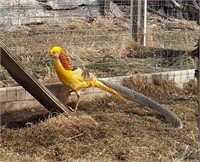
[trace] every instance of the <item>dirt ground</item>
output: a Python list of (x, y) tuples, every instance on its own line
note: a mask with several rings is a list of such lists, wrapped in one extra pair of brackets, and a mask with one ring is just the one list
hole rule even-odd
[[(141, 78), (134, 82), (130, 80), (124, 83), (127, 87), (132, 88), (150, 97), (165, 106), (179, 116), (183, 123), (183, 129), (176, 129), (158, 113), (131, 101), (128, 105), (120, 102), (113, 96), (109, 96), (105, 98), (97, 98), (90, 102), (81, 102), (79, 111), (68, 117), (63, 114), (53, 116), (47, 112), (44, 108), (33, 108), (25, 110), (22, 112), (8, 113), (1, 116), (1, 120), (8, 125), (1, 125), (1, 161), (71, 161), (75, 162), (92, 161), (132, 161), (139, 162), (147, 161), (151, 162), (156, 161), (195, 161), (199, 153), (197, 125), (197, 101), (196, 82), (192, 80), (182, 88), (174, 86), (173, 81), (161, 81), (159, 85), (155, 82), (151, 84), (144, 85), (138, 84)], [(24, 121), (17, 121), (20, 115), (24, 117)], [(152, 90), (157, 88), (157, 94)], [(172, 95), (173, 91), (176, 95)]]

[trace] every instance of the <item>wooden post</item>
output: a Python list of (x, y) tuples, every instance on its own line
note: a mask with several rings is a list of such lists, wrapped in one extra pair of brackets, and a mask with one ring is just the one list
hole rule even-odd
[(138, 30), (138, 26), (137, 21), (138, 23), (138, 16), (137, 18), (138, 12), (138, 0), (131, 0), (131, 5), (130, 10), (131, 8), (130, 23), (131, 29), (130, 33), (131, 31), (131, 35), (137, 42), (137, 40), (138, 34), (137, 36)]
[(141, 44), (141, 43), (145, 45), (146, 45), (146, 21), (147, 15), (146, 17), (147, 11), (147, 0), (131, 0), (131, 13), (130, 17), (131, 31), (131, 35), (135, 40), (137, 42)]
[[(195, 58), (197, 57), (198, 58), (197, 62), (197, 66), (195, 72), (195, 76), (197, 80), (197, 86), (198, 100), (197, 98), (198, 104), (198, 118), (197, 122), (198, 130), (198, 136), (199, 150), (200, 148), (200, 36), (198, 42), (197, 47), (198, 48), (193, 51), (194, 56), (193, 54), (194, 59)], [(198, 160), (200, 160), (200, 154), (199, 152)]]
[[(198, 87), (198, 134), (199, 146), (199, 150), (200, 148), (200, 77), (199, 75), (197, 81), (198, 85), (197, 83)], [(198, 70), (200, 73), (200, 58), (198, 60)], [(199, 154), (199, 161), (200, 159), (200, 152)], [(200, 56), (200, 54), (198, 55)]]
[[(198, 55), (197, 70), (198, 73), (197, 78), (197, 82), (198, 96), (198, 134), (199, 148), (200, 150), (200, 39), (199, 37), (198, 46), (198, 50), (197, 57)], [(200, 159), (200, 152), (199, 154), (199, 161)]]

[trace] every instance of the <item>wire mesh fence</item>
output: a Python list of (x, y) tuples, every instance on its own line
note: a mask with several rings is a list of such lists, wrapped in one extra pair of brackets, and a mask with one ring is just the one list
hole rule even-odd
[[(49, 49), (56, 45), (61, 46), (67, 50), (73, 62), (77, 66), (85, 66), (99, 77), (104, 77), (130, 75), (137, 73), (145, 73), (166, 72), (180, 70), (195, 69), (195, 64), (190, 55), (191, 51), (193, 50), (199, 36), (199, 26), (194, 20), (194, 16), (175, 8), (171, 2), (163, 0), (159, 1), (147, 0), (147, 16), (145, 37), (146, 41), (145, 45), (132, 38), (131, 31), (132, 24), (135, 23), (132, 16), (139, 16), (131, 14), (131, 9), (139, 7), (131, 0), (116, 0), (112, 1), (108, 0), (84, 0), (74, 1), (70, 0), (66, 1), (30, 1), (17, 0), (15, 1), (2, 1), (0, 4), (0, 25), (1, 31), (0, 35), (1, 39), (21, 60), (24, 64), (28, 66), (34, 75), (43, 82), (54, 82), (58, 81), (52, 66), (52, 60), (47, 55)], [(0, 71), (1, 79), (1, 86), (17, 85), (2, 66)], [(182, 5), (187, 5), (189, 1), (176, 1)], [(199, 6), (200, 2), (196, 1)]]

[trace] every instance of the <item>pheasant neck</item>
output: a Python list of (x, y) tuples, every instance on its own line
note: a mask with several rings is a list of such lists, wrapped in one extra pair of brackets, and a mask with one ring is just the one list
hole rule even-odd
[(73, 68), (73, 64), (72, 66), (71, 60), (67, 55), (66, 53), (61, 53), (59, 57), (59, 59), (61, 63), (65, 70), (72, 70)]

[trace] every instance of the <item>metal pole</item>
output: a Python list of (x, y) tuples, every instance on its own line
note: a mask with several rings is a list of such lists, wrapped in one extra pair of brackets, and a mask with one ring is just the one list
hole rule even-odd
[(131, 0), (130, 9), (130, 33), (133, 38), (133, 24), (132, 26), (133, 22), (133, 1), (135, 0)]
[(146, 43), (147, 29), (147, 0), (144, 0), (144, 34), (143, 41), (143, 45), (146, 46), (146, 45), (147, 41)]
[[(142, 11), (141, 2), (143, 0), (138, 0), (137, 5), (138, 3), (137, 10), (137, 19), (138, 23), (137, 26), (138, 24), (137, 29), (138, 27), (137, 31), (140, 32), (141, 26), (142, 15), (141, 17), (142, 13)], [(139, 33), (138, 32), (138, 34), (139, 34)]]
[(143, 19), (143, 11), (142, 4), (143, 0), (138, 0), (137, 5), (138, 3), (137, 10), (137, 41), (139, 44), (142, 43), (143, 39), (142, 38), (142, 27), (143, 21), (142, 23)]

